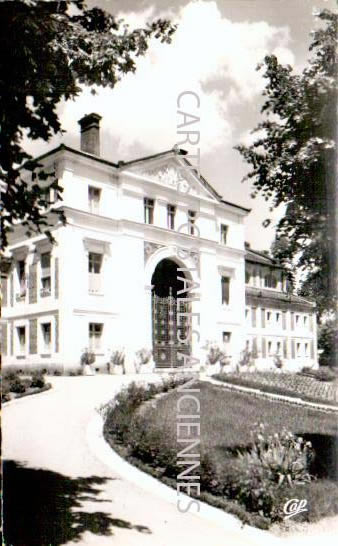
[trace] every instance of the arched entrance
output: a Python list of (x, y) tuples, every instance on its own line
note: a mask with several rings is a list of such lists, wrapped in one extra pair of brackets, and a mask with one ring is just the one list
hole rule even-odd
[[(178, 270), (178, 265), (171, 259), (165, 258), (158, 263), (152, 276), (152, 333), (153, 355), (156, 367), (161, 368), (169, 367), (174, 368), (184, 365), (184, 359), (182, 354), (191, 355), (191, 333), (189, 329), (190, 320), (188, 315), (191, 311), (191, 305), (186, 297), (186, 293), (179, 294), (179, 291), (184, 290), (184, 283), (180, 278), (187, 278), (185, 273)], [(181, 316), (185, 312), (187, 316)]]

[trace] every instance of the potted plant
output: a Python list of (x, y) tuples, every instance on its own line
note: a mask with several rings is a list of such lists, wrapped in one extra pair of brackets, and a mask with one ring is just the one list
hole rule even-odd
[(152, 352), (150, 349), (144, 348), (139, 349), (141, 350), (136, 351), (135, 356), (135, 367), (136, 373), (139, 373), (152, 372), (154, 367), (154, 363), (152, 359)]
[(236, 366), (236, 372), (243, 372), (254, 371), (255, 369), (255, 365), (256, 351), (250, 351), (248, 347), (247, 347), (240, 353), (240, 358)]
[(85, 348), (81, 356), (81, 364), (83, 367), (83, 375), (95, 375), (95, 373), (91, 365), (95, 363), (96, 357), (94, 352), (87, 348)]
[(112, 366), (112, 373), (115, 374), (120, 375), (125, 374), (125, 352), (124, 348), (120, 348), (122, 349), (116, 349), (112, 351), (110, 359), (110, 362)]
[(216, 341), (207, 340), (205, 345), (203, 348), (207, 351), (206, 360), (206, 371), (207, 375), (213, 375), (219, 373), (223, 369), (224, 365), (228, 364), (229, 361), (224, 350), (219, 345)]
[(283, 365), (284, 365), (283, 361), (281, 357), (278, 353), (276, 353), (273, 358), (273, 362), (277, 372), (281, 373), (282, 371)]

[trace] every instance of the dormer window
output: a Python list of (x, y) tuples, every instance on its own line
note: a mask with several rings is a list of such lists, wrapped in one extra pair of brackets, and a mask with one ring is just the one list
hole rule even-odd
[(153, 224), (154, 218), (154, 200), (149, 198), (144, 198), (144, 220), (146, 224)]
[(92, 213), (97, 214), (99, 213), (99, 209), (101, 194), (101, 189), (97, 188), (98, 187), (89, 186), (88, 189), (88, 201), (89, 211)]
[(194, 235), (196, 230), (195, 230), (196, 212), (191, 210), (188, 210), (188, 232), (190, 235)]
[(224, 224), (221, 224), (220, 235), (220, 242), (223, 244), (227, 244), (228, 226)]
[(176, 207), (173, 205), (168, 204), (167, 207), (167, 225), (168, 229), (174, 230), (175, 228), (175, 221)]

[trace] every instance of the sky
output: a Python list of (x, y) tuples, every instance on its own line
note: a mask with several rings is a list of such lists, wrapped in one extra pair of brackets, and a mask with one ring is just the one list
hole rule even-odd
[[(240, 182), (249, 169), (233, 146), (242, 143), (249, 143), (252, 139), (251, 131), (261, 119), (260, 113), (264, 80), (256, 67), (266, 54), (275, 54), (282, 63), (289, 64), (298, 72), (303, 69), (309, 56), (310, 32), (319, 24), (312, 13), (322, 8), (337, 9), (334, 0), (177, 0), (169, 3), (165, 0), (148, 1), (144, 0), (87, 0), (88, 7), (99, 6), (124, 19), (133, 29), (142, 26), (148, 21), (164, 17), (179, 25), (171, 44), (161, 44), (159, 40), (152, 40), (146, 55), (138, 59), (136, 74), (127, 74), (114, 89), (100, 89), (95, 97), (86, 88), (76, 100), (60, 104), (59, 115), (66, 135), (53, 138), (48, 146), (49, 150), (61, 142), (79, 148), (79, 128), (77, 121), (85, 114), (96, 112), (101, 115), (101, 156), (112, 161), (129, 160), (170, 149), (183, 139), (177, 132), (177, 125), (183, 121), (177, 110), (177, 98), (183, 91), (193, 91), (200, 98), (200, 108), (196, 109), (193, 99), (186, 101), (184, 111), (200, 118), (191, 128), (200, 132), (200, 168), (203, 175), (225, 199), (253, 209), (246, 220), (246, 240), (256, 249), (268, 249), (274, 237), (274, 226), (284, 209), (269, 211), (269, 205), (260, 196), (252, 200), (250, 182)], [(34, 155), (46, 151), (46, 143), (27, 143), (26, 150)], [(267, 217), (272, 219), (272, 226), (266, 229), (261, 224)], [(197, 146), (181, 145), (191, 153), (196, 153)]]

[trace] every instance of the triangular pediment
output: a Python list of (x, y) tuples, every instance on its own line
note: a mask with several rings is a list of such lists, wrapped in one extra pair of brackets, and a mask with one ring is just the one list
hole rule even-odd
[(151, 159), (144, 159), (128, 165), (127, 170), (134, 173), (151, 180), (163, 186), (171, 188), (183, 194), (188, 194), (213, 200), (220, 201), (217, 194), (200, 175), (195, 167), (191, 164), (182, 156), (173, 153), (173, 156)]

